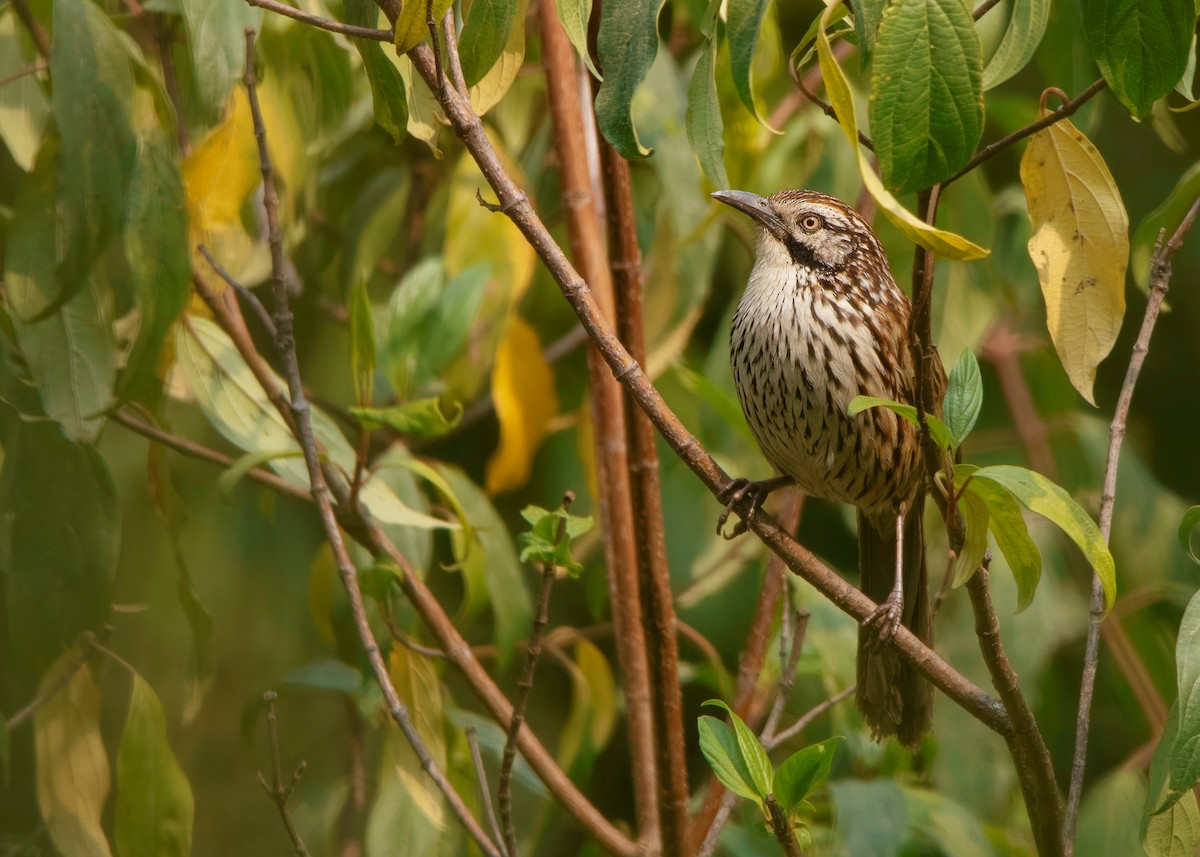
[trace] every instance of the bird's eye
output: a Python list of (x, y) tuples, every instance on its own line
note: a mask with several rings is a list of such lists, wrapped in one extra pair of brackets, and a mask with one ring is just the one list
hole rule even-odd
[(800, 225), (803, 230), (807, 232), (815, 232), (822, 224), (821, 218), (816, 215), (811, 215), (811, 214), (801, 218)]

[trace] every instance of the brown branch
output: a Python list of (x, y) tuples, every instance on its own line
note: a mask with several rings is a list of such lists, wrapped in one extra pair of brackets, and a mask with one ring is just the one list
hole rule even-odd
[(277, 719), (274, 704), (277, 698), (276, 692), (268, 691), (263, 696), (267, 710), (266, 714), (272, 778), (270, 784), (262, 773), (258, 773), (259, 782), (275, 805), (277, 809), (294, 850), (298, 857), (309, 857), (309, 852), (294, 823), (288, 802), (299, 780), (307, 766), (306, 761), (301, 761), (293, 773), (290, 783), (285, 784), (282, 777), (277, 729)]
[(265, 9), (324, 30), (351, 37), (391, 43), (395, 38), (394, 30), (373, 28), (350, 25), (304, 12), (296, 8), (274, 0), (244, 0), (249, 5)]
[[(499, 824), (488, 786), (488, 781), (478, 741), (476, 728), (468, 727), (465, 733), (479, 789), (479, 797), (493, 837), (497, 843), (504, 843), (504, 837)], [(505, 846), (505, 857), (515, 857), (508, 853)]]
[(277, 336), (274, 322), (265, 308), (252, 291), (237, 280), (215, 259), (204, 244), (199, 244), (197, 249), (212, 269), (245, 302), (249, 305), (268, 333), (273, 339)]
[(246, 65), (244, 78), (260, 159), (272, 269), (276, 340), (288, 386), (290, 414), (295, 435), (303, 450), (313, 496), (351, 606), (357, 632), (392, 715), (420, 761), (422, 768), (442, 794), (458, 821), (486, 855), (500, 857), (500, 852), (470, 812), (429, 751), (396, 692), (368, 621), (355, 567), (350, 558), (335, 516), (311, 424), (310, 413), (300, 376), (285, 274), (285, 265), (278, 211), (278, 199), (258, 96), (254, 67), (254, 29), (246, 28)]
[[(608, 365), (641, 409), (647, 412), (663, 439), (716, 497), (726, 495), (732, 481), (668, 407), (643, 370), (620, 343), (586, 285), (537, 216), (524, 193), (514, 183), (485, 135), (481, 121), (465, 101), (449, 91), (442, 105), (450, 123), (482, 171), (508, 216), (535, 249)], [(861, 622), (878, 606), (800, 545), (765, 512), (755, 516), (749, 528), (796, 573), (843, 611)], [(997, 700), (981, 690), (905, 629), (900, 628), (889, 643), (962, 708), (1001, 735), (1011, 728), (1008, 717)], [(424, 45), (408, 52), (418, 73), (431, 85), (437, 82), (430, 52)], [(748, 513), (748, 500), (734, 507), (739, 514)]]
[[(1102, 493), (1099, 526), (1106, 544), (1110, 538), (1115, 502), (1118, 465), (1134, 390), (1147, 354), (1149, 345), (1172, 275), (1172, 260), (1200, 211), (1200, 198), (1197, 198), (1169, 240), (1163, 243), (1164, 232), (1160, 232), (1152, 258), (1148, 302), (1118, 399), (1110, 427), (1110, 439)], [(1063, 850), (1068, 857), (1073, 853), (1075, 829), (1085, 768), (1091, 708), (1098, 660), (1098, 641), (1100, 624), (1104, 617), (1104, 591), (1098, 575), (1093, 575), (1090, 623), (1086, 642), (1076, 734), (1066, 817), (1063, 829)]]
[[(537, 663), (542, 650), (542, 636), (548, 621), (549, 603), (558, 568), (551, 561), (543, 564), (540, 588), (531, 631), (526, 650), (526, 659), (522, 675), (518, 682), (512, 717), (508, 725), (498, 782), (498, 799), (501, 829), (506, 852), (510, 855), (517, 855), (517, 840), (513, 820), (511, 783), (516, 754), (516, 738), (524, 722), (526, 709), (532, 691)], [(566, 536), (567, 517), (561, 517), (558, 522), (554, 540), (555, 548), (561, 545)], [(562, 509), (568, 513), (575, 498), (575, 493), (568, 491), (562, 501)]]
[[(639, 560), (626, 439), (626, 416), (621, 387), (608, 370), (595, 347), (588, 350), (588, 373), (594, 429), (593, 435), (605, 555), (617, 651), (627, 703), (634, 798), (638, 833), (657, 850), (661, 830), (670, 829), (671, 820), (662, 818), (657, 799), (660, 773), (656, 750), (657, 725), (643, 612), (652, 605), (643, 604), (638, 580)], [(552, 3), (537, 4), (551, 122), (558, 161), (571, 252), (585, 280), (587, 289), (610, 321), (616, 315), (614, 287), (605, 252), (603, 227), (598, 214), (587, 160), (582, 106), (575, 71), (575, 56)], [(447, 45), (447, 53), (456, 53), (456, 46)], [(501, 197), (502, 208), (509, 203)]]
[(35, 45), (37, 51), (44, 59), (49, 60), (51, 53), (51, 46), (49, 38), (45, 30), (32, 12), (27, 0), (12, 0), (12, 5), (17, 16), (26, 29)]
[(787, 814), (773, 794), (766, 796), (765, 801), (770, 825), (775, 836), (787, 857), (804, 857), (792, 829)]
[[(634, 524), (652, 683), (660, 810), (665, 855), (689, 854), (688, 783), (674, 601), (666, 552), (659, 463), (654, 428), (647, 415), (626, 396), (625, 405)], [(601, 154), (612, 274), (616, 291), (618, 332), (622, 341), (638, 365), (646, 365), (646, 355), (642, 293), (642, 259), (638, 239), (629, 164), (612, 146), (595, 133)], [(555, 13), (556, 47), (575, 65), (571, 48)]]
[(980, 149), (960, 171), (942, 183), (943, 188), (956, 181), (1005, 149), (1019, 141), (1074, 114), (1085, 103), (1105, 88), (1107, 84), (1103, 77), (1094, 82), (1075, 98), (1067, 102), (1059, 108), (1031, 124), (1000, 139)]
[(765, 734), (761, 737), (766, 750), (771, 751), (800, 734), (819, 717), (839, 703), (851, 697), (856, 689), (856, 685), (851, 685), (815, 706), (786, 728), (768, 736)]
[(12, 74), (0, 79), (0, 88), (28, 76), (47, 71), (49, 67), (48, 62), (38, 62)]
[(989, 11), (1001, 1), (999, 0), (986, 0), (973, 10), (972, 17), (974, 21), (978, 21)]

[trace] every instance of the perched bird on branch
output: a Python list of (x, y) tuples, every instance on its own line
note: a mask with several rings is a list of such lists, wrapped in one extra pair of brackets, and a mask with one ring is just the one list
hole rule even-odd
[[(731, 361), (735, 387), (752, 432), (780, 477), (761, 482), (735, 481), (718, 528), (722, 529), (732, 506), (749, 496), (752, 514), (771, 490), (793, 482), (809, 496), (853, 504), (858, 512), (860, 588), (880, 606), (859, 630), (856, 702), (877, 740), (894, 734), (904, 745), (915, 748), (931, 725), (932, 688), (926, 679), (892, 647), (883, 645), (901, 623), (928, 645), (933, 637), (922, 524), (925, 476), (917, 427), (885, 408), (872, 408), (852, 418), (847, 409), (854, 396), (867, 395), (908, 403), (915, 402), (915, 373), (909, 347), (910, 301), (892, 278), (884, 249), (870, 226), (851, 207), (832, 197), (809, 190), (787, 190), (766, 198), (742, 191), (718, 191), (712, 196), (750, 216), (758, 225), (756, 259), (731, 327)], [(939, 404), (946, 382), (943, 367), (934, 361)], [(745, 521), (735, 526), (732, 536), (745, 530)]]

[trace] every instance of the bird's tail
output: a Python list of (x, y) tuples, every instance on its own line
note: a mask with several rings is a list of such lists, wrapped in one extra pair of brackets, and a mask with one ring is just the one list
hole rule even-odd
[[(875, 628), (864, 627), (859, 629), (856, 704), (877, 740), (894, 734), (905, 747), (915, 749), (932, 724), (933, 690), (928, 680), (893, 647), (880, 645)], [(905, 518), (903, 534), (903, 580), (904, 602), (902, 624), (927, 645), (932, 645), (932, 614), (928, 588), (922, 520), (924, 497), (919, 495)], [(894, 585), (896, 545), (894, 517), (890, 524), (870, 519), (861, 510), (858, 515), (859, 568), (863, 593), (879, 604), (887, 598)]]

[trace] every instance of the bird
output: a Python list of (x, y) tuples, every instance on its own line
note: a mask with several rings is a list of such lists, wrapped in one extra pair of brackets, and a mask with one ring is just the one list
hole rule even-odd
[[(926, 481), (918, 428), (889, 409), (875, 407), (851, 417), (847, 407), (858, 394), (914, 404), (916, 375), (909, 347), (910, 301), (891, 274), (885, 250), (871, 227), (851, 206), (827, 194), (799, 188), (764, 197), (746, 191), (724, 190), (711, 195), (748, 216), (758, 225), (755, 260), (730, 328), (730, 359), (735, 389), (752, 433), (778, 476), (763, 481), (733, 480), (717, 529), (722, 532), (732, 505), (749, 496), (751, 509), (729, 536), (740, 534), (770, 491), (792, 482), (808, 496), (852, 504), (857, 510), (860, 587), (880, 607), (859, 627), (856, 704), (876, 740), (894, 736), (909, 749), (917, 749), (932, 723), (932, 685), (894, 647), (883, 645), (901, 623), (926, 644), (932, 644), (932, 615), (928, 587), (922, 521)], [(944, 368), (934, 359), (935, 400), (940, 403), (945, 386)]]

